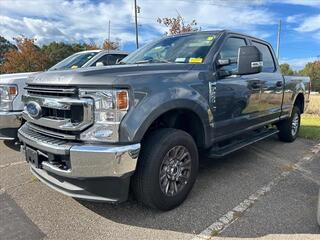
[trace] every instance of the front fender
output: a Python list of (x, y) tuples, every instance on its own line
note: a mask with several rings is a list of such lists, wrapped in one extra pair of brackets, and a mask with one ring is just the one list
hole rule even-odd
[(156, 119), (166, 112), (177, 109), (186, 109), (191, 111), (198, 115), (201, 120), (205, 137), (205, 145), (209, 142), (208, 132), (210, 127), (208, 111), (210, 111), (207, 101), (195, 90), (178, 88), (180, 89), (169, 89), (169, 91), (162, 92), (148, 96), (141, 100), (134, 108), (129, 111), (121, 123), (120, 132), (120, 141), (125, 142), (140, 142), (150, 126)]

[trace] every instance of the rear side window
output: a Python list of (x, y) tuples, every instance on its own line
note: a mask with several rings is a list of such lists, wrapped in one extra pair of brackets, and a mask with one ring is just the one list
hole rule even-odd
[(274, 72), (275, 70), (275, 65), (274, 61), (270, 48), (266, 45), (258, 42), (252, 41), (253, 45), (257, 47), (262, 54), (263, 60), (263, 67), (262, 72)]

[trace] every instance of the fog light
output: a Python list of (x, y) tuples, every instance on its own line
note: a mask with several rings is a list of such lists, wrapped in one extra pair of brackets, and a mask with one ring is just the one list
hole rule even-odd
[(100, 130), (96, 130), (94, 133), (95, 138), (100, 139), (104, 139), (110, 137), (112, 135), (113, 131), (109, 129), (98, 129)]

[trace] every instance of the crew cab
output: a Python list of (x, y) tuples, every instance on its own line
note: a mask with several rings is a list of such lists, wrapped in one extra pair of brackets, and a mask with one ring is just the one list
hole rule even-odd
[(241, 148), (277, 133), (281, 141), (292, 142), (297, 138), (300, 124), (300, 117), (307, 107), (310, 89), (310, 79), (306, 77), (288, 77), (281, 74), (279, 66), (271, 45), (267, 42), (254, 37), (224, 30), (186, 33), (166, 37), (146, 45), (122, 60), (118, 65), (70, 71), (58, 71), (41, 73), (28, 80), (27, 91), (23, 97), (25, 108), (22, 115), (26, 122), (19, 130), (19, 138), (23, 144), (21, 149), (29, 164), (32, 173), (43, 182), (55, 190), (72, 197), (81, 199), (116, 203), (125, 201), (132, 192), (137, 200), (147, 206), (163, 210), (170, 210), (183, 202), (192, 188), (197, 176), (199, 161), (199, 151), (211, 158), (222, 157)]
[[(21, 97), (25, 92), (24, 88), (27, 87), (25, 83), (28, 77), (36, 73), (34, 72), (29, 72), (23, 73), (6, 74), (0, 75), (0, 140), (15, 140), (17, 137), (17, 129), (21, 126), (22, 122), (21, 114), (23, 110), (24, 105), (21, 101)], [(58, 63), (49, 69), (49, 71), (58, 70), (74, 69), (88, 67), (98, 67), (115, 64), (128, 55), (126, 52), (109, 50), (90, 50), (76, 53)]]

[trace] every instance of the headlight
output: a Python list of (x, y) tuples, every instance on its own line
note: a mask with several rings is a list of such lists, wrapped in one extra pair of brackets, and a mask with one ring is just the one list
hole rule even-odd
[(127, 90), (102, 90), (80, 89), (80, 97), (90, 97), (94, 99), (95, 105), (94, 117), (95, 121), (93, 126), (84, 132), (80, 135), (80, 139), (86, 141), (116, 142), (120, 140), (118, 135), (120, 122), (127, 112), (129, 108), (129, 96)]
[(0, 85), (0, 111), (9, 111), (13, 109), (13, 101), (18, 94), (18, 90), (16, 85)]

